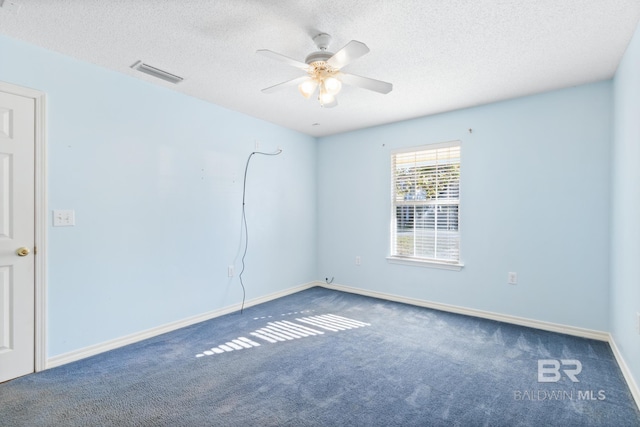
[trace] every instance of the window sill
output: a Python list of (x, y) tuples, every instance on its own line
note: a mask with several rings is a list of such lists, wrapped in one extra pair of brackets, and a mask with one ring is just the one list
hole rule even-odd
[(386, 258), (389, 263), (422, 267), (442, 269), (456, 271), (460, 271), (465, 265), (461, 263), (455, 263), (457, 264), (425, 260), (421, 260), (413, 258), (396, 257), (390, 256)]

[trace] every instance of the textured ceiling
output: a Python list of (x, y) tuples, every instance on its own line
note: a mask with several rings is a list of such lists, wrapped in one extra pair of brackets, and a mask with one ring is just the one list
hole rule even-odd
[[(611, 78), (635, 30), (640, 14), (640, 0), (341, 0), (275, 1), (243, 0), (5, 0), (0, 12), (0, 33), (191, 95), (231, 109), (317, 137), (491, 102)], [(367, 44), (371, 52), (345, 67), (343, 71), (393, 83), (393, 91), (386, 95), (344, 85), (336, 108), (326, 109), (299, 95), (295, 86), (274, 94), (262, 94), (261, 89), (300, 76), (302, 71), (254, 53), (259, 49), (269, 49), (300, 61), (316, 49), (311, 37), (322, 31), (334, 37), (328, 50), (335, 52), (352, 39)], [(179, 85), (169, 84), (129, 68), (139, 60), (185, 78)], [(10, 10), (10, 3), (20, 5), (17, 14)]]

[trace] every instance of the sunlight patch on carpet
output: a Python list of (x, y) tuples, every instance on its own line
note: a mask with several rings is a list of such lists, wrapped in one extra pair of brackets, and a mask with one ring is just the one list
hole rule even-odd
[[(332, 314), (311, 316), (297, 317), (292, 321), (286, 320), (270, 321), (264, 326), (248, 333), (253, 338), (239, 337), (220, 345), (196, 354), (197, 358), (257, 347), (261, 345), (258, 341), (263, 341), (272, 344), (315, 336), (324, 335), (324, 331), (337, 332), (369, 326), (371, 324)], [(306, 311), (286, 313), (281, 316), (301, 315), (311, 311)], [(253, 319), (256, 320), (271, 319), (272, 315)]]
[[(284, 313), (281, 314), (280, 317), (296, 315), (299, 315), (312, 312), (316, 310), (301, 310), (303, 311), (299, 311)], [(266, 315), (268, 316), (254, 317), (253, 320), (259, 320), (270, 319), (274, 317), (275, 316), (270, 315)]]

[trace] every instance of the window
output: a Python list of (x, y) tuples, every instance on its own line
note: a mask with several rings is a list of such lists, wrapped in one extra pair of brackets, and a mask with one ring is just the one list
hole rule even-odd
[(391, 260), (408, 260), (460, 266), (459, 200), (460, 190), (460, 141), (450, 142), (419, 147), (392, 153), (391, 159), (392, 175), (392, 215), (391, 238)]

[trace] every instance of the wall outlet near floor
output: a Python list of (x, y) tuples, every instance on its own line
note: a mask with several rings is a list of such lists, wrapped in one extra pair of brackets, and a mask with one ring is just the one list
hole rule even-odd
[(516, 285), (517, 283), (517, 273), (515, 272), (509, 272), (508, 275), (508, 284), (512, 285)]
[(361, 258), (360, 256), (356, 256), (355, 259), (355, 265), (360, 266), (361, 264)]
[(233, 265), (229, 265), (228, 268), (228, 277), (233, 277), (234, 275), (234, 267)]

